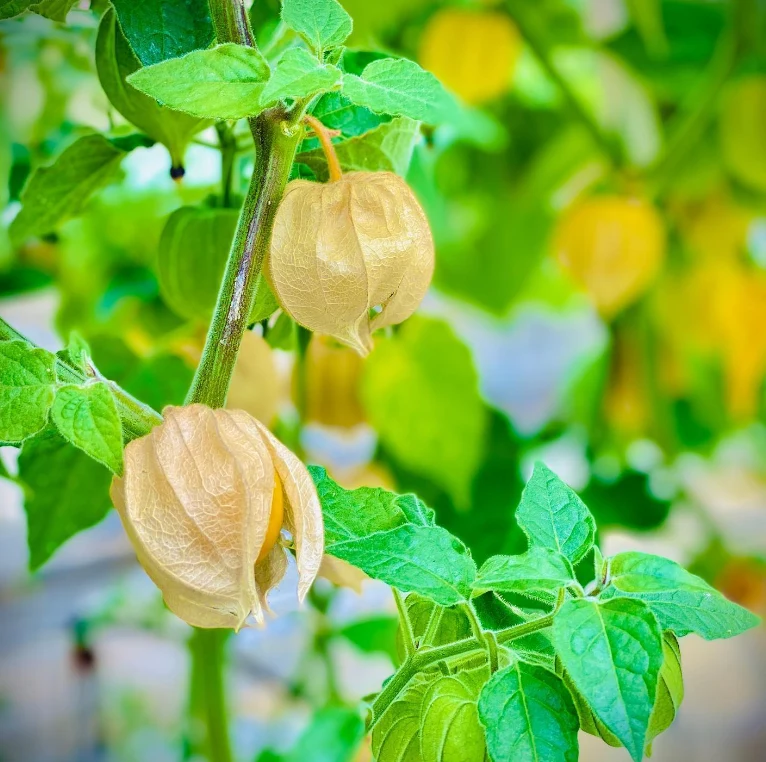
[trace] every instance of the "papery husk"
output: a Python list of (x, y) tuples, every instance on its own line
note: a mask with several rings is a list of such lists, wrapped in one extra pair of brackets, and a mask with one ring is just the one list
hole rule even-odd
[(286, 567), (285, 551), (279, 544), (255, 567), (268, 529), (276, 470), (283, 484), (285, 517), (284, 526), (294, 537), (299, 575), (299, 597), (303, 599), (318, 571), (323, 551), (323, 529), (320, 505), (310, 477), (302, 463), (269, 433), (263, 425), (244, 411), (211, 409), (202, 405), (165, 408), (164, 422), (147, 435), (126, 446), (124, 477), (113, 481), (111, 496), (142, 566), (162, 592), (169, 609), (193, 626), (240, 629), (251, 616), (259, 624), (263, 624), (267, 591), (283, 578)]
[[(403, 321), (414, 312), (427, 291), (434, 269), (434, 245), (426, 217), (416, 198), (404, 180), (390, 172), (349, 172), (339, 179), (325, 184), (299, 180), (289, 183), (275, 219), (267, 272), (273, 290), (281, 306), (297, 322), (316, 333), (327, 334), (365, 355), (372, 349), (371, 334), (374, 330)], [(372, 318), (371, 310), (379, 310)]]

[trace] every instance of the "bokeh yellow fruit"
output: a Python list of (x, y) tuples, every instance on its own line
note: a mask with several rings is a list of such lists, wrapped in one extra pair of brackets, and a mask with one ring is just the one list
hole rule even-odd
[(755, 75), (740, 79), (728, 85), (721, 100), (719, 122), (719, 136), (724, 160), (728, 169), (737, 180), (757, 191), (766, 192), (766, 76)]
[(314, 336), (307, 351), (306, 362), (306, 420), (328, 426), (351, 428), (366, 420), (359, 392), (359, 386), (364, 362), (358, 354), (349, 348), (334, 344), (324, 337)]
[(423, 31), (420, 44), (419, 59), (422, 66), (433, 73), (453, 92), (469, 104), (481, 104), (504, 93), (509, 87), (520, 49), (520, 38), (516, 27), (506, 15), (498, 12), (477, 12), (454, 8), (438, 11), (430, 20)]
[(604, 195), (578, 201), (561, 215), (555, 232), (553, 248), (556, 259), (578, 285), (586, 291), (602, 316), (609, 319), (640, 297), (652, 281), (664, 260), (666, 247), (664, 226), (655, 208), (644, 200), (629, 197)]

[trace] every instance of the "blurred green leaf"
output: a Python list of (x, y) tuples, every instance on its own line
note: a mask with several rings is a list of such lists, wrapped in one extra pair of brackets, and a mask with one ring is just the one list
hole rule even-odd
[(362, 389), (364, 402), (371, 423), (378, 433), (384, 447), (408, 468), (441, 483), (460, 507), (467, 507), (471, 482), (481, 462), (486, 423), (486, 412), (479, 393), (478, 378), (469, 349), (454, 335), (447, 323), (416, 316), (404, 324), (394, 337), (380, 340), (366, 364)]
[(199, 322), (205, 322), (211, 315), (217, 299), (219, 287), (228, 257), (239, 215), (238, 210), (233, 209), (198, 207), (181, 207), (170, 215), (163, 230), (159, 243), (157, 257), (157, 271), (161, 294), (168, 306), (182, 317)]
[(62, 386), (57, 390), (55, 400), (51, 409), (51, 419), (63, 437), (91, 457), (106, 466), (114, 473), (121, 474), (123, 462), (123, 434), (121, 421), (114, 398), (110, 389), (104, 381), (80, 386), (71, 384)]
[(54, 401), (56, 379), (55, 370), (55, 356), (43, 349), (33, 348), (24, 341), (1, 341), (0, 346), (0, 441), (12, 443), (20, 442), (40, 431), (46, 424), (50, 408)]
[(296, 745), (284, 757), (284, 762), (305, 762), (309, 759), (313, 762), (351, 762), (364, 736), (364, 723), (356, 710), (339, 707), (320, 709), (313, 717), (308, 727), (301, 735)]
[(24, 442), (19, 459), (19, 479), (24, 484), (26, 493), (24, 505), (28, 522), (29, 566), (33, 571), (41, 567), (63, 543), (79, 532), (92, 526), (103, 519), (111, 507), (109, 492), (112, 475), (109, 470), (67, 442), (55, 430), (47, 429)]
[(398, 621), (395, 617), (385, 616), (376, 616), (353, 622), (338, 630), (338, 634), (352, 643), (361, 651), (365, 653), (382, 653), (388, 655), (395, 664), (398, 660), (396, 644), (398, 627)]
[(79, 0), (39, 0), (36, 2), (32, 2), (29, 6), (29, 10), (54, 21), (65, 22), (69, 12)]
[(136, 56), (122, 31), (113, 9), (109, 9), (102, 17), (96, 42), (96, 68), (101, 85), (114, 108), (126, 119), (155, 140), (161, 142), (168, 148), (174, 167), (182, 166), (185, 149), (192, 136), (207, 126), (209, 122), (163, 107), (154, 99), (142, 93), (125, 81), (128, 76), (141, 68), (141, 63)]
[(0, 20), (8, 19), (21, 14), (29, 7), (33, 0), (0, 0)]
[(121, 384), (124, 389), (140, 400), (156, 410), (160, 411), (167, 405), (182, 405), (193, 377), (193, 371), (185, 361), (173, 354), (158, 354), (145, 361), (132, 373), (127, 376)]
[(20, 243), (31, 237), (38, 236), (51, 232), (68, 219), (80, 214), (91, 195), (109, 182), (115, 175), (121, 161), (127, 154), (101, 135), (93, 134), (78, 139), (64, 150), (51, 165), (37, 168), (27, 182), (21, 195), (22, 207), (10, 226), (10, 235), (15, 242)]
[[(381, 124), (368, 132), (335, 144), (335, 149), (343, 171), (391, 171), (403, 176), (407, 171), (415, 145), (420, 139), (420, 126), (418, 122), (405, 117), (399, 117), (389, 122)], [(327, 160), (321, 148), (297, 154), (296, 161), (308, 165), (320, 181), (326, 181), (328, 175)]]
[(316, 53), (320, 54), (325, 50), (331, 49), (339, 46), (343, 43), (352, 31), (353, 23), (351, 18), (336, 0), (284, 0), (281, 16), (285, 24), (303, 37)]
[(156, 99), (168, 107), (204, 119), (237, 119), (258, 114), (262, 109), (261, 96), (270, 74), (269, 64), (258, 50), (233, 43), (225, 43), (210, 49), (194, 51), (179, 58), (170, 59), (138, 70), (127, 77), (127, 82), (142, 92)]
[(195, 50), (207, 48), (214, 40), (214, 31), (207, 0), (185, 0), (180, 3), (175, 0), (112, 0), (121, 28), (142, 64), (147, 66), (178, 57)]
[(263, 106), (288, 98), (303, 98), (332, 89), (339, 84), (342, 74), (338, 68), (330, 64), (322, 64), (304, 48), (289, 48), (279, 59), (260, 97)]
[(655, 59), (662, 59), (668, 55), (668, 41), (663, 24), (662, 7), (662, 0), (627, 0), (627, 6), (635, 26), (644, 43), (648, 55)]

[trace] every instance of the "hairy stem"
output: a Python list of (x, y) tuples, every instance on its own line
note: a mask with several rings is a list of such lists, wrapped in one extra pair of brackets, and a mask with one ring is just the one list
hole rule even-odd
[(399, 617), (400, 625), (403, 635), (403, 639), (406, 656), (411, 656), (415, 651), (415, 639), (412, 624), (402, 594), (394, 587), (391, 588)]
[[(372, 703), (371, 710), (366, 729), (370, 731), (380, 719), (392, 702), (396, 700), (415, 676), (420, 672), (435, 664), (458, 657), (472, 656), (487, 652), (486, 641), (483, 632), (480, 640), (475, 636), (445, 645), (425, 650), (420, 650), (408, 657)], [(492, 633), (493, 639), (500, 643), (506, 643), (546, 628), (552, 625), (555, 612), (548, 615)]]

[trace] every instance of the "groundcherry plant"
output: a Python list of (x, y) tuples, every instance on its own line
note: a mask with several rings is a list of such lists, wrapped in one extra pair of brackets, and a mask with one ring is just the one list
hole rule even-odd
[[(378, 331), (409, 319), (426, 293), (434, 267), (434, 245), (425, 214), (402, 177), (422, 128), (465, 118), (463, 108), (435, 77), (410, 60), (345, 49), (353, 20), (336, 0), (284, 0), (274, 40), (259, 50), (242, 0), (185, 0), (172, 17), (164, 0), (113, 0), (101, 17), (95, 56), (100, 82), (113, 107), (141, 132), (128, 135), (92, 134), (79, 139), (28, 180), (10, 235), (17, 242), (44, 235), (78, 210), (132, 149), (158, 142), (168, 147), (174, 178), (183, 176), (185, 148), (194, 135), (213, 126), (221, 140), (224, 185), (219, 207), (185, 207), (172, 214), (162, 238), (158, 266), (161, 292), (180, 314), (209, 321), (206, 342), (184, 405), (157, 411), (99, 372), (86, 342), (76, 336), (57, 354), (43, 350), (0, 320), (0, 443), (19, 447), (25, 470), (47, 471), (92, 469), (94, 490), (108, 487), (138, 559), (174, 613), (195, 627), (192, 651), (201, 682), (207, 740), (198, 750), (213, 762), (232, 760), (226, 721), (222, 667), (224, 639), (229, 630), (267, 623), (268, 591), (281, 581), (294, 554), (302, 600), (327, 554), (392, 587), (399, 612), (399, 669), (354, 717), (371, 735), (372, 755), (380, 762), (568, 762), (578, 759), (578, 730), (596, 735), (640, 761), (673, 720), (684, 695), (678, 639), (692, 633), (708, 640), (735, 636), (758, 623), (754, 616), (669, 559), (631, 551), (604, 558), (597, 545), (595, 519), (577, 495), (542, 463), (535, 466), (515, 516), (529, 543), (523, 554), (492, 556), (478, 568), (467, 545), (437, 524), (435, 514), (417, 497), (375, 488), (343, 489), (320, 467), (306, 466), (248, 411), (224, 409), (242, 340), (251, 324), (287, 320), (368, 354)], [(28, 509), (31, 564), (36, 569), (68, 538), (102, 518), (73, 509), (52, 528), (39, 504)], [(255, 155), (251, 184), (238, 214), (228, 181), (240, 136), (233, 129), (246, 119)], [(576, 271), (577, 255), (563, 249), (560, 255)], [(661, 245), (651, 240), (646, 246), (659, 261)], [(41, 14), (57, 4), (41, 2), (31, 8)], [(17, 1), (10, 10), (21, 13), (31, 4)]]

